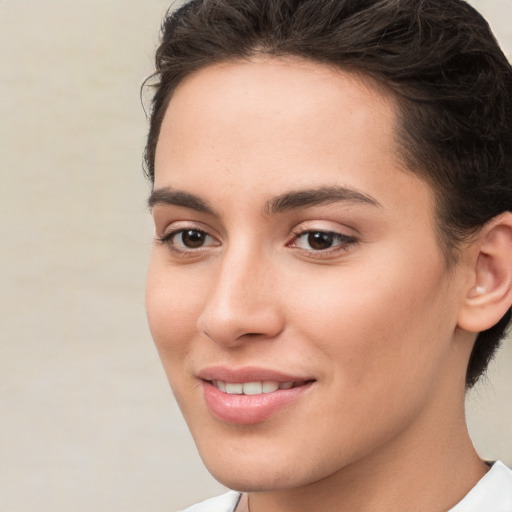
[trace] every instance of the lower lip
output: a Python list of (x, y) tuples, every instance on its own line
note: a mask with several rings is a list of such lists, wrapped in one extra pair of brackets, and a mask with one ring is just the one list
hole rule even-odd
[(231, 394), (224, 393), (207, 381), (203, 381), (203, 388), (205, 400), (208, 407), (213, 416), (223, 422), (241, 425), (248, 425), (263, 422), (284, 408), (300, 398), (312, 386), (313, 382), (309, 382), (303, 385), (286, 390), (278, 390), (274, 392), (255, 395)]

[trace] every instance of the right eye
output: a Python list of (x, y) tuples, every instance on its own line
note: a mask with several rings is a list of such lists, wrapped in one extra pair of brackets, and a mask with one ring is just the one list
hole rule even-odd
[(218, 241), (206, 232), (198, 229), (178, 229), (170, 232), (157, 239), (162, 243), (166, 245), (173, 250), (184, 253), (189, 252), (207, 247), (215, 246), (219, 245)]

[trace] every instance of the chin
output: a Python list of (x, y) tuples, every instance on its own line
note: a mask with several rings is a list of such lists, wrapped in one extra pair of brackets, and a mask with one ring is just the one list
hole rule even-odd
[(221, 467), (221, 465), (216, 463), (211, 464), (205, 463), (206, 467), (215, 479), (223, 485), (233, 490), (241, 492), (269, 492), (300, 487), (311, 482), (298, 473), (296, 467), (285, 468), (269, 468), (268, 464), (261, 463), (256, 467), (250, 467), (246, 464), (239, 464), (234, 463)]
[(237, 442), (224, 445), (218, 442), (207, 446), (198, 444), (199, 452), (206, 467), (213, 477), (223, 485), (233, 490), (241, 492), (268, 492), (299, 488), (327, 478), (343, 466), (343, 461), (339, 458), (333, 459), (332, 452), (320, 455), (313, 450), (308, 454), (307, 449), (286, 449), (286, 443), (282, 442), (261, 444), (256, 442), (248, 443), (239, 438)]

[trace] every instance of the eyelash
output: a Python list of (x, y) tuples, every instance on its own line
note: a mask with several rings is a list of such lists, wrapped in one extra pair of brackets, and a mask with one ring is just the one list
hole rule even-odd
[[(309, 257), (320, 258), (331, 257), (341, 252), (347, 252), (358, 240), (354, 237), (333, 231), (317, 229), (305, 229), (294, 232), (293, 240), (287, 244), (288, 247), (295, 248), (302, 251), (307, 251)], [(174, 240), (178, 235), (182, 235), (187, 232), (194, 233), (207, 240), (209, 238), (216, 241), (214, 237), (203, 230), (195, 228), (180, 228), (171, 231), (163, 235), (155, 238), (158, 242), (166, 246), (174, 252), (184, 256), (193, 254), (197, 254), (213, 246), (221, 245), (218, 243), (207, 245), (202, 244), (195, 248), (189, 248), (184, 245), (178, 246)], [(297, 241), (303, 236), (320, 235), (325, 238), (328, 237), (328, 243), (334, 244), (324, 249), (307, 249), (298, 245)]]
[(211, 239), (216, 240), (205, 231), (200, 229), (194, 228), (179, 228), (164, 234), (164, 235), (157, 237), (157, 241), (166, 246), (171, 250), (182, 255), (185, 255), (193, 253), (196, 254), (201, 251), (205, 249), (210, 246), (202, 246), (195, 248), (188, 248), (185, 246), (178, 247), (174, 239), (177, 235), (183, 234), (187, 232), (192, 232)]
[[(292, 242), (287, 245), (289, 246), (308, 251), (308, 256), (318, 258), (327, 257), (331, 257), (341, 252), (347, 252), (353, 245), (357, 243), (357, 239), (352, 236), (328, 230), (314, 229), (307, 229), (303, 230), (300, 230), (294, 233), (294, 238)], [(325, 249), (307, 249), (298, 247), (297, 242), (300, 238), (306, 236), (316, 235), (321, 235), (331, 237), (333, 245)]]

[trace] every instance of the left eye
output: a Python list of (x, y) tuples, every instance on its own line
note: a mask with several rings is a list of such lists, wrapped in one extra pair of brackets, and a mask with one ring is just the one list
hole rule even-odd
[(293, 246), (303, 249), (313, 251), (325, 251), (334, 247), (345, 246), (356, 241), (353, 237), (334, 232), (324, 231), (308, 231), (297, 235)]

